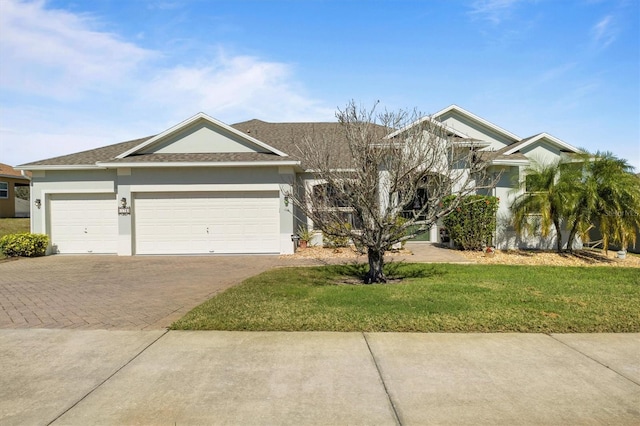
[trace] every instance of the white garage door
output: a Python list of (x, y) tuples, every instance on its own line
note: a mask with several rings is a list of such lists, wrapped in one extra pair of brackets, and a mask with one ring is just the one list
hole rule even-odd
[(117, 253), (118, 220), (117, 207), (115, 194), (52, 194), (50, 198), (50, 217), (51, 243), (55, 252), (62, 253)]
[(192, 254), (215, 253), (279, 253), (279, 195), (277, 191), (269, 192), (206, 192), (162, 193), (136, 193), (134, 205), (136, 254)]

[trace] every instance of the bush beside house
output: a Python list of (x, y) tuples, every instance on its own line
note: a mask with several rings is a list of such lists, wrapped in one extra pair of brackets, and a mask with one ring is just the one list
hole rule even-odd
[[(499, 199), (493, 196), (473, 195), (469, 195), (464, 198), (458, 207), (443, 219), (443, 223), (449, 233), (450, 237), (456, 246), (465, 250), (480, 250), (487, 246), (493, 246), (493, 236), (496, 229), (496, 214), (498, 207)], [(454, 195), (444, 198), (445, 207), (456, 199), (457, 196)]]
[(9, 257), (33, 257), (45, 255), (49, 240), (49, 236), (42, 234), (37, 234), (24, 233), (20, 234), (11, 234), (3, 236), (0, 240), (0, 252)]

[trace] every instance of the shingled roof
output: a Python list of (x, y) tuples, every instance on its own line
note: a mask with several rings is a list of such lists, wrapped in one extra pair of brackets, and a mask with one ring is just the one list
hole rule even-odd
[[(0, 176), (21, 179), (28, 179), (28, 177), (23, 176), (21, 172), (20, 171), (15, 169), (11, 166), (3, 163), (0, 163)], [(30, 176), (30, 172), (27, 172), (27, 175)]]
[[(351, 156), (348, 149), (348, 141), (338, 122), (302, 122), (274, 123), (253, 119), (230, 125), (235, 129), (288, 155), (284, 157), (270, 153), (170, 153), (134, 154), (121, 158), (117, 157), (156, 136), (151, 136), (119, 143), (103, 147), (29, 163), (22, 166), (94, 166), (98, 163), (118, 164), (185, 163), (250, 162), (282, 162), (294, 160), (302, 162), (303, 156), (300, 149), (306, 145), (299, 143), (305, 138), (326, 142), (331, 150), (332, 161), (337, 168), (350, 168)], [(505, 151), (526, 142), (528, 138), (493, 152), (488, 152), (482, 157), (488, 160), (505, 159), (526, 159), (520, 152), (504, 156)]]
[(350, 158), (348, 151), (348, 144), (344, 132), (340, 131), (340, 124), (336, 122), (302, 122), (274, 123), (253, 119), (248, 121), (232, 124), (232, 127), (252, 137), (260, 140), (277, 149), (286, 153), (292, 158), (299, 161), (303, 160), (300, 150), (304, 145), (299, 143), (305, 138), (330, 141), (330, 146), (332, 150), (332, 155), (337, 162), (336, 167), (347, 166)]
[(132, 140), (94, 149), (57, 157), (42, 160), (25, 164), (21, 166), (84, 166), (92, 166), (99, 162), (104, 162), (114, 160), (116, 156), (134, 147), (151, 138), (152, 136), (148, 137)]

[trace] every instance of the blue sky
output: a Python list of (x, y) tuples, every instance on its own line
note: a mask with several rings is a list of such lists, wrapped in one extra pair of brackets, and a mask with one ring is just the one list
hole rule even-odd
[(347, 0), (272, 1), (66, 0), (36, 1), (0, 0), (0, 162), (15, 165), (158, 133), (201, 111), (230, 124), (255, 117), (267, 121), (333, 121), (335, 110), (353, 99), (369, 107), (377, 100), (388, 109), (416, 109), (428, 115), (454, 103), (523, 138), (544, 131), (573, 145), (591, 150), (610, 150), (640, 170), (640, 3), (636, 0), (484, 0), (365, 1)]

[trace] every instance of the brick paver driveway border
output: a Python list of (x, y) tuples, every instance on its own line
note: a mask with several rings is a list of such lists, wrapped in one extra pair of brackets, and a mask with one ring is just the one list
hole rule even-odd
[(191, 309), (214, 295), (247, 278), (275, 266), (279, 260), (277, 256), (143, 256), (127, 257), (92, 255), (58, 255), (30, 259), (8, 260), (0, 263), (0, 328), (65, 328), (139, 330), (165, 328)]

